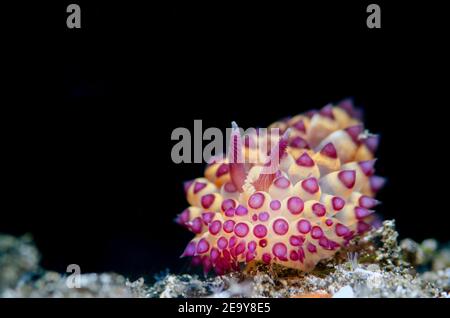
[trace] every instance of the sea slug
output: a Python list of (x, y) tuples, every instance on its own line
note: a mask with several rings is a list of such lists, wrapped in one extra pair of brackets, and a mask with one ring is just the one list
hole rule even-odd
[[(194, 264), (203, 265), (204, 271), (208, 272), (213, 268), (218, 275), (234, 270), (239, 270), (240, 264), (255, 261), (278, 264), (305, 271), (311, 271), (320, 260), (333, 256), (336, 251), (347, 244), (350, 239), (369, 230), (374, 207), (379, 203), (374, 197), (384, 184), (385, 179), (374, 175), (374, 154), (378, 146), (379, 136), (368, 133), (363, 127), (360, 111), (353, 106), (352, 100), (348, 99), (334, 105), (330, 104), (317, 111), (312, 111), (276, 122), (268, 128), (278, 128), (280, 134), (268, 136), (274, 146), (264, 153), (257, 145), (261, 136), (257, 133), (242, 135), (237, 123), (233, 123), (228, 154), (224, 159), (217, 159), (206, 167), (204, 177), (185, 183), (186, 198), (190, 205), (175, 220), (195, 234), (183, 252), (182, 257), (191, 257)], [(275, 170), (272, 164), (276, 161)]]

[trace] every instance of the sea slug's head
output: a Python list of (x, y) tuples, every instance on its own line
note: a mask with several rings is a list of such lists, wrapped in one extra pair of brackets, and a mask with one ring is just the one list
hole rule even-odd
[(177, 222), (195, 234), (181, 256), (190, 256), (195, 264), (201, 264), (206, 272), (214, 269), (219, 275), (239, 268), (239, 264), (255, 261), (280, 264), (288, 267), (306, 271), (312, 270), (320, 260), (331, 257), (340, 248), (346, 245), (350, 239), (369, 230), (373, 211), (378, 202), (374, 197), (384, 183), (384, 178), (374, 175), (374, 154), (378, 145), (378, 136), (370, 134), (363, 128), (359, 111), (353, 107), (351, 100), (345, 100), (337, 105), (328, 105), (318, 111), (313, 111), (276, 122), (269, 127), (268, 134), (259, 131), (243, 136), (237, 124), (233, 122), (229, 148), (227, 157), (208, 164), (204, 177), (185, 183), (185, 192), (190, 206), (177, 217)]

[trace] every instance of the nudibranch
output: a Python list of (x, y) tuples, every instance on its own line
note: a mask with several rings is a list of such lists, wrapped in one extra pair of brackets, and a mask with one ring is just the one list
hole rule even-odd
[(237, 125), (233, 122), (228, 155), (209, 163), (205, 170), (204, 177), (185, 183), (185, 192), (190, 206), (177, 217), (176, 221), (195, 234), (183, 252), (182, 257), (191, 257), (194, 264), (203, 265), (204, 271), (208, 272), (213, 268), (218, 275), (241, 268), (240, 264), (255, 261), (278, 264), (303, 271), (311, 271), (319, 261), (330, 257), (353, 238), (370, 230), (375, 206), (380, 202), (374, 198), (386, 180), (374, 174), (375, 153), (380, 139), (364, 129), (359, 110), (353, 106), (352, 100), (348, 99), (334, 105), (330, 104), (317, 111), (311, 111), (273, 123), (269, 128), (277, 128), (278, 135), (270, 135), (270, 141), (276, 140), (267, 152), (255, 146), (261, 137), (258, 133), (243, 135)]

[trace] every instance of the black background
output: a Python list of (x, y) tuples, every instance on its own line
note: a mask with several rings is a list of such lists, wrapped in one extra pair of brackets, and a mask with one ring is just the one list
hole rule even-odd
[(387, 219), (395, 218), (401, 236), (421, 240), (430, 236), (448, 242), (448, 131), (447, 123), (448, 55), (444, 42), (448, 37), (437, 14), (443, 10), (436, 5), (414, 5), (409, 2), (391, 3), (376, 1), (382, 8), (382, 29), (366, 28), (367, 1), (318, 1), (293, 5), (264, 2), (188, 2), (145, 5), (141, 2), (79, 1), (82, 13), (82, 29), (66, 29), (66, 1), (18, 7), (8, 27), (4, 63), (6, 84), (2, 112), (4, 185), (0, 231), (15, 234), (32, 233), (43, 256), (42, 266), (63, 272), (70, 263), (79, 264), (83, 272), (112, 270), (134, 277), (153, 274), (166, 268), (176, 272), (189, 270), (186, 261), (177, 259), (191, 235), (173, 223), (173, 218), (187, 206), (182, 189), (182, 182), (202, 174), (203, 164), (175, 165), (170, 158), (172, 130), (177, 127), (193, 128), (193, 119), (202, 119), (204, 127), (227, 128), (234, 119), (243, 127), (266, 126), (278, 118), (295, 114), (352, 96), (365, 111), (366, 127), (382, 136), (377, 167), (379, 173), (388, 178), (388, 185), (380, 194), (380, 214)]

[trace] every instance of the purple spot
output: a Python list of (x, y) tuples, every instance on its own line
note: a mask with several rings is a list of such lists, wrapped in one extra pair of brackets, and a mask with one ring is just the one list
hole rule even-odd
[(320, 152), (321, 154), (325, 156), (333, 159), (337, 159), (337, 151), (333, 144), (331, 143), (329, 143), (325, 145)]
[(290, 186), (290, 182), (287, 178), (283, 177), (278, 177), (274, 182), (275, 186), (281, 189), (285, 189), (289, 187)]
[(233, 220), (228, 220), (223, 223), (223, 230), (227, 233), (231, 233), (233, 231), (235, 223)]
[(228, 164), (224, 163), (223, 164), (222, 163), (216, 172), (216, 177), (218, 178), (228, 173), (229, 172), (229, 168)]
[(311, 225), (309, 221), (304, 219), (302, 220), (300, 220), (297, 224), (297, 228), (300, 233), (307, 234), (311, 229)]
[(297, 165), (305, 167), (313, 167), (315, 164), (312, 158), (305, 152), (296, 160)]
[(338, 173), (338, 178), (342, 183), (343, 185), (349, 189), (351, 189), (354, 187), (356, 180), (356, 172), (353, 170), (343, 170)]
[(311, 253), (316, 253), (317, 251), (317, 249), (315, 245), (311, 243), (308, 243), (307, 248), (307, 250)]
[(289, 241), (292, 246), (301, 246), (304, 242), (305, 238), (301, 236), (297, 236), (294, 235), (290, 236), (290, 237)]
[(273, 224), (273, 229), (275, 233), (279, 235), (283, 235), (287, 233), (289, 229), (289, 226), (286, 220), (280, 218), (276, 220), (275, 220)]
[(203, 223), (201, 218), (199, 217), (197, 217), (193, 219), (190, 227), (192, 232), (197, 233), (195, 234), (201, 233), (202, 229), (202, 223)]
[(307, 142), (302, 138), (298, 136), (294, 138), (290, 141), (290, 146), (294, 148), (303, 149), (309, 149), (309, 146)]
[(323, 232), (321, 228), (318, 226), (314, 226), (311, 231), (311, 234), (312, 238), (317, 239), (321, 238), (323, 236)]
[(304, 207), (304, 203), (302, 199), (298, 197), (294, 196), (290, 198), (289, 198), (287, 202), (287, 206), (289, 211), (294, 215), (300, 214), (303, 211)]
[(193, 241), (191, 241), (186, 247), (181, 257), (190, 256), (191, 256), (195, 255), (196, 249), (196, 243)]
[(232, 199), (226, 199), (222, 202), (221, 207), (222, 211), (226, 211), (230, 208), (235, 208), (236, 206), (236, 202)]
[(346, 226), (339, 223), (337, 225), (336, 223), (335, 231), (338, 236), (343, 236), (347, 235), (350, 231)]
[(209, 224), (214, 218), (215, 214), (214, 212), (203, 212), (202, 214), (202, 218), (205, 224)]
[(319, 203), (315, 203), (314, 205), (313, 203), (312, 209), (313, 213), (318, 217), (322, 217), (325, 216), (326, 212), (326, 209), (324, 205)]
[(253, 253), (256, 250), (257, 246), (256, 242), (254, 241), (250, 241), (248, 244), (248, 250)]
[(262, 260), (265, 264), (269, 264), (271, 260), (272, 257), (271, 256), (269, 253), (264, 253), (262, 256)]
[(319, 186), (316, 178), (312, 177), (311, 177), (302, 181), (301, 185), (303, 189), (307, 192), (311, 194), (314, 194), (319, 191)]
[(260, 212), (259, 215), (259, 219), (262, 223), (263, 222), (267, 221), (270, 217), (270, 216), (268, 212)]
[(209, 247), (209, 243), (206, 240), (202, 238), (198, 243), (197, 248), (197, 253), (200, 254), (204, 253), (208, 251), (210, 246)]
[(287, 260), (286, 256), (287, 252), (287, 248), (285, 244), (280, 242), (275, 244), (274, 245), (272, 249), (272, 253), (281, 260)]
[(375, 211), (370, 210), (360, 207), (355, 207), (355, 216), (357, 219), (361, 219), (365, 218), (373, 213)]
[(200, 182), (195, 182), (194, 187), (194, 194), (198, 193), (200, 191), (206, 187), (207, 185), (206, 183)]
[(241, 216), (247, 215), (248, 213), (248, 209), (243, 206), (244, 205), (239, 205), (236, 209), (236, 215)]
[(201, 203), (203, 207), (203, 208), (208, 209), (213, 204), (215, 197), (213, 194), (207, 194), (201, 197)]
[(222, 236), (222, 237), (219, 238), (217, 242), (217, 246), (222, 250), (226, 248), (228, 244), (228, 242), (226, 238)]
[(275, 211), (280, 209), (281, 207), (281, 202), (278, 200), (272, 200), (270, 204), (270, 208)]
[(233, 208), (229, 208), (229, 209), (225, 211), (225, 216), (229, 217), (233, 217), (235, 214), (236, 210)]
[(332, 200), (332, 205), (334, 210), (337, 211), (341, 210), (345, 205), (345, 200), (339, 197), (333, 197)]
[(209, 227), (209, 232), (213, 235), (214, 235), (218, 234), (222, 226), (222, 224), (220, 220), (216, 220), (212, 222)]
[(251, 195), (248, 201), (248, 204), (251, 208), (256, 209), (260, 208), (263, 204), (265, 199), (264, 195), (261, 193), (258, 192)]
[(262, 238), (266, 236), (267, 234), (267, 230), (266, 226), (262, 225), (263, 224), (257, 224), (253, 229), (253, 234), (258, 238)]
[(249, 226), (245, 223), (239, 223), (235, 226), (234, 231), (234, 233), (239, 237), (244, 237), (248, 234), (249, 230)]

